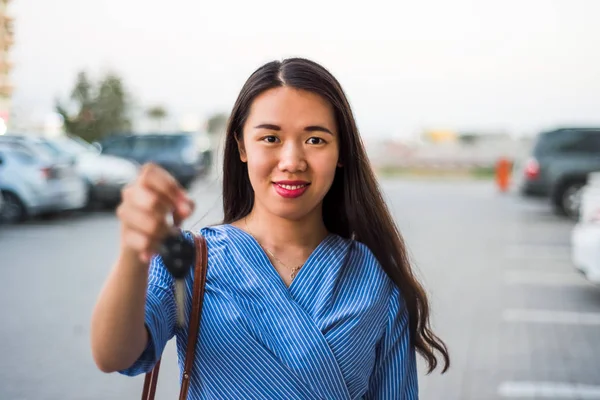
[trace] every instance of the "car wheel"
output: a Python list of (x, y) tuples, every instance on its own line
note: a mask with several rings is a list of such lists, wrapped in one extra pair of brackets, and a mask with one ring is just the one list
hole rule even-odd
[(89, 182), (87, 182), (86, 189), (86, 199), (85, 204), (83, 208), (83, 210), (90, 211), (94, 210), (98, 205), (98, 200), (95, 198), (92, 184)]
[(19, 197), (11, 192), (4, 192), (2, 193), (4, 201), (2, 207), (0, 210), (0, 218), (3, 222), (10, 223), (14, 223), (21, 222), (25, 220), (27, 216), (27, 212), (25, 207)]
[(559, 202), (557, 205), (560, 209), (561, 213), (569, 217), (574, 219), (578, 218), (580, 210), (581, 202), (582, 191), (584, 184), (581, 182), (572, 182), (564, 184), (562, 188), (558, 194), (558, 198)]

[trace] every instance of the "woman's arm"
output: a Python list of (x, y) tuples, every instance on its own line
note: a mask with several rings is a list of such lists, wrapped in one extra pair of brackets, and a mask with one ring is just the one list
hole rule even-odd
[(145, 316), (146, 291), (148, 276), (148, 266), (143, 264), (138, 258), (135, 253), (125, 250), (121, 254), (111, 272), (98, 300), (92, 316), (91, 335), (92, 354), (99, 369), (105, 372), (114, 372), (131, 366), (142, 353), (148, 342), (148, 334), (144, 324)]
[(97, 301), (92, 317), (91, 330), (91, 342), (93, 357), (98, 367), (104, 372), (112, 372), (129, 368), (142, 354), (154, 337), (149, 337), (147, 329), (152, 333), (159, 334), (161, 343), (169, 328), (171, 312), (167, 313), (161, 309), (171, 309), (170, 277), (163, 268), (150, 268), (157, 273), (154, 280), (148, 268), (151, 259), (154, 266), (162, 266), (162, 262), (156, 263), (152, 255), (156, 253), (162, 241), (172, 229), (167, 222), (167, 215), (172, 213), (174, 220), (179, 222), (191, 215), (193, 204), (184, 191), (173, 177), (160, 167), (152, 164), (145, 164), (137, 179), (122, 191), (123, 200), (116, 211), (121, 223), (120, 254)]
[(385, 332), (378, 349), (376, 363), (365, 399), (372, 400), (415, 400), (419, 398), (418, 391), (418, 382), (415, 349), (411, 346), (408, 322), (408, 314), (398, 289), (394, 288), (389, 304), (388, 321)]

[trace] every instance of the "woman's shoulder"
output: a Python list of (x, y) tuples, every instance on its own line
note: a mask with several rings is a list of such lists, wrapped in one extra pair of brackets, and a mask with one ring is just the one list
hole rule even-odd
[(197, 235), (202, 236), (206, 241), (209, 248), (217, 246), (231, 241), (231, 233), (228, 224), (217, 224), (213, 225), (207, 225), (199, 229), (195, 230), (189, 230), (185, 233), (191, 238), (192, 232)]
[(395, 305), (391, 308), (396, 309), (399, 304), (403, 303), (402, 296), (403, 296), (399, 288), (384, 270), (381, 264), (375, 255), (367, 245), (361, 242), (352, 239), (351, 242), (352, 243), (353, 255), (356, 264), (360, 264), (360, 268), (364, 275), (369, 276), (370, 284), (375, 285), (380, 285), (380, 288), (384, 288), (391, 305)]
[(197, 233), (205, 238), (209, 250), (224, 247), (228, 247), (234, 244), (244, 243), (246, 233), (233, 225), (224, 223), (219, 223), (221, 224), (208, 225), (200, 229)]
[(228, 224), (222, 224), (209, 225), (205, 226), (198, 231), (198, 233), (206, 238), (211, 238), (225, 237), (227, 233)]
[(347, 247), (346, 262), (348, 267), (356, 273), (362, 275), (360, 279), (367, 279), (367, 280), (388, 286), (392, 284), (391, 280), (385, 272), (381, 264), (375, 255), (367, 245), (353, 238), (342, 238), (338, 236), (339, 240), (343, 242)]

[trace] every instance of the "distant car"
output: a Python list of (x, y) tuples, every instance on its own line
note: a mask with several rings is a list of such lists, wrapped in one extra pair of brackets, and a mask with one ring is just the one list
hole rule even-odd
[(99, 142), (102, 154), (117, 156), (132, 160), (140, 164), (152, 162), (161, 166), (176, 178), (182, 186), (187, 187), (196, 179), (206, 174), (210, 164), (210, 151), (205, 135), (197, 133), (167, 133), (163, 134), (145, 134), (117, 135), (111, 136)]
[(528, 159), (515, 165), (515, 170), (518, 189), (522, 195), (527, 196), (544, 197), (550, 200), (556, 211), (575, 219), (578, 217), (581, 200), (581, 190), (585, 184), (587, 175), (592, 172), (600, 170), (600, 128), (566, 128), (545, 132), (540, 134), (535, 142), (532, 153)]
[(136, 178), (139, 170), (139, 164), (119, 157), (99, 153), (97, 148), (79, 138), (68, 136), (59, 136), (61, 137), (43, 139), (45, 145), (57, 156), (72, 157), (75, 162), (76, 169), (89, 185), (89, 203), (104, 205), (114, 205), (120, 201), (122, 188)]
[(584, 274), (589, 281), (600, 285), (600, 172), (596, 172), (589, 175), (588, 182), (582, 191), (582, 199), (580, 217), (578, 222), (572, 232), (571, 242), (572, 246), (572, 259), (576, 268)]
[(85, 205), (87, 194), (85, 182), (77, 175), (73, 166), (56, 159), (42, 149), (25, 143), (7, 142), (0, 141), (0, 188), (3, 198), (3, 206), (0, 213), (0, 218), (3, 222), (14, 223), (42, 213), (79, 209)]

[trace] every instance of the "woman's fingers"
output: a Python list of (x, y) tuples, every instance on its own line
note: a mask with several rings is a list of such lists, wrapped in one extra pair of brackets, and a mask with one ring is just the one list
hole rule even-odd
[(172, 214), (175, 225), (178, 225), (193, 212), (194, 204), (188, 196), (185, 191), (169, 173), (160, 167), (153, 164), (147, 164), (142, 167), (140, 174), (136, 180), (122, 190), (122, 201), (117, 210), (117, 215), (122, 225), (122, 245), (135, 251), (144, 262), (149, 261), (150, 257), (157, 251), (161, 242), (169, 233), (172, 228), (171, 224), (167, 222), (167, 216)]

